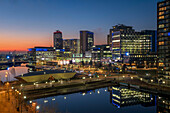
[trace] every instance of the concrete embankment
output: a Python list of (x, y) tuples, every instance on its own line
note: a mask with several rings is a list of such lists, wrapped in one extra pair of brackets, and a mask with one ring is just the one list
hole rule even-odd
[(88, 81), (76, 83), (64, 84), (55, 86), (54, 84), (52, 87), (47, 87), (36, 89), (26, 90), (28, 89), (23, 90), (23, 95), (26, 95), (27, 97), (26, 101), (27, 100), (29, 100), (36, 99), (49, 96), (69, 94), (79, 92), (85, 92), (89, 90), (93, 90), (93, 89), (105, 87), (110, 86), (115, 84), (114, 82), (113, 84), (113, 79), (108, 79), (110, 80), (104, 80), (92, 81)]
[(170, 96), (170, 87), (162, 86), (160, 85), (150, 84), (143, 82), (138, 79), (134, 79), (136, 80), (133, 80), (119, 81), (120, 86), (121, 85), (126, 86), (130, 88), (134, 88), (141, 91), (154, 94), (156, 95), (165, 96)]

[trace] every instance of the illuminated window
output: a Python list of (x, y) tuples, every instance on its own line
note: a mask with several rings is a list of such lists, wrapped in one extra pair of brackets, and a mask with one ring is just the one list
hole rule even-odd
[(162, 42), (159, 42), (159, 45), (164, 45), (164, 44), (163, 40)]
[(164, 32), (165, 31), (168, 29), (164, 28)]
[(163, 66), (163, 63), (159, 63), (159, 66)]
[(159, 12), (159, 16), (160, 15), (164, 14), (164, 12)]
[(160, 11), (166, 10), (166, 7), (161, 7), (163, 8), (159, 8), (159, 12)]
[(164, 19), (164, 16), (160, 16), (159, 19)]
[(162, 24), (158, 26), (160, 27), (158, 28), (163, 28), (164, 26), (164, 24)]

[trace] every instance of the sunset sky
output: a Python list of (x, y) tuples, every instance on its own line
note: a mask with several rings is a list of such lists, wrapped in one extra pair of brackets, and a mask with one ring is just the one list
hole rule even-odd
[(68, 38), (79, 38), (79, 30), (88, 30), (94, 32), (95, 40), (95, 44), (106, 44), (106, 38), (110, 28), (114, 25), (119, 24), (123, 24), (133, 26), (137, 31), (145, 29), (152, 29), (156, 30), (156, 14), (157, 0), (0, 0), (0, 51), (9, 50), (26, 50), (29, 48), (36, 46), (52, 46), (52, 40), (53, 32), (58, 29), (62, 31), (64, 39)]

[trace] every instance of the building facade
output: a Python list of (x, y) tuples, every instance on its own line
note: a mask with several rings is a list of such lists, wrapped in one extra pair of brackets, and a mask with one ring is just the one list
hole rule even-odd
[(158, 74), (159, 76), (163, 76), (162, 78), (166, 80), (165, 84), (170, 84), (170, 1), (168, 0), (162, 0), (162, 1), (157, 3), (157, 38), (158, 36), (157, 40), (158, 48), (157, 54), (158, 52)]
[(122, 24), (114, 26), (113, 26), (112, 30), (111, 28), (110, 30), (112, 38), (112, 45), (111, 50), (112, 48), (112, 54), (113, 60), (118, 61), (124, 63), (135, 63), (137, 66), (146, 67), (154, 65), (156, 65), (155, 61), (156, 59), (156, 54), (151, 54), (151, 37), (153, 37), (149, 35), (145, 35), (145, 34), (141, 32), (137, 32), (130, 26), (126, 26)]
[(89, 31), (80, 31), (80, 53), (83, 54), (84, 57), (86, 51), (91, 51), (91, 48), (94, 44), (94, 33)]
[(151, 52), (152, 52), (156, 53), (157, 51), (157, 31), (155, 30), (143, 30), (141, 31), (141, 35), (142, 35), (146, 37), (150, 37), (151, 43)]
[(63, 45), (62, 32), (58, 30), (57, 31), (53, 33), (53, 39), (54, 47), (57, 49), (63, 49)]
[(112, 55), (112, 51), (110, 50), (110, 46), (108, 45), (97, 45), (93, 46), (91, 51), (92, 55), (92, 61), (95, 62), (109, 62), (110, 59), (111, 61)]
[(107, 45), (111, 46), (112, 44), (112, 38), (110, 34), (108, 34), (107, 37)]
[(68, 50), (73, 54), (75, 54), (78, 53), (76, 54), (80, 53), (80, 39), (64, 39), (63, 42), (63, 49)]
[(30, 64), (39, 65), (46, 65), (51, 62), (56, 62), (62, 60), (64, 60), (64, 54), (65, 50), (63, 49), (56, 49), (53, 47), (35, 47), (33, 48), (29, 48), (28, 51)]

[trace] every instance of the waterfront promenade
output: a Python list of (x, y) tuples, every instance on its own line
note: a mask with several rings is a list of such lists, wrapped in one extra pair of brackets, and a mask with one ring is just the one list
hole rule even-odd
[[(106, 87), (110, 85), (114, 85), (118, 84), (118, 82), (130, 84), (139, 86), (138, 90), (139, 90), (156, 94), (164, 94), (169, 95), (170, 93), (169, 87), (160, 86), (146, 83), (142, 81), (140, 81), (137, 77), (137, 75), (121, 74), (115, 74), (115, 75), (104, 77), (106, 76), (100, 75), (96, 78), (74, 79), (76, 80), (62, 81), (51, 82), (39, 83), (25, 84), (14, 86), (14, 90), (10, 90), (10, 99), (8, 102), (7, 93), (5, 93), (5, 89), (2, 89), (0, 92), (0, 102), (3, 103), (1, 107), (0, 105), (0, 113), (18, 113), (16, 103), (18, 98), (16, 98), (15, 93), (14, 94), (16, 88), (17, 90), (16, 94), (17, 92), (18, 96), (20, 91), (21, 93), (20, 97), (28, 96), (27, 97), (25, 100), (26, 101), (30, 99), (34, 99), (48, 96), (53, 95), (60, 95), (78, 92), (88, 91), (88, 90), (102, 87)], [(31, 110), (27, 111), (25, 107), (22, 107), (22, 112), (25, 113), (31, 113)], [(10, 106), (13, 106), (9, 108), (11, 109), (6, 108)]]
[[(22, 107), (22, 112), (21, 111), (21, 107), (19, 106), (18, 105), (18, 100), (12, 92), (12, 90), (9, 90), (9, 93), (8, 93), (7, 94), (7, 89), (5, 87), (1, 87), (0, 85), (0, 104), (1, 102), (0, 109), (0, 113), (32, 113), (34, 112), (35, 113), (32, 109), (27, 109), (26, 111), (26, 107)], [(19, 107), (20, 110), (17, 111), (17, 107)], [(9, 94), (9, 96), (7, 95)]]
[(127, 80), (120, 80), (119, 83), (125, 83), (130, 85), (139, 86), (137, 89), (143, 91), (156, 94), (158, 95), (162, 95), (169, 96), (170, 94), (170, 87), (168, 86), (161, 85), (152, 83), (147, 83), (138, 79), (132, 79), (134, 80), (130, 79), (125, 79)]
[(1, 102), (0, 109), (0, 113), (19, 113), (16, 108), (16, 101), (15, 97), (11, 95), (11, 92), (9, 92), (10, 96), (10, 100), (8, 100), (8, 97), (6, 91), (2, 90), (0, 92), (0, 104)]

